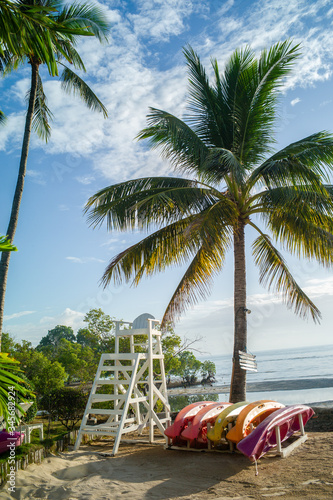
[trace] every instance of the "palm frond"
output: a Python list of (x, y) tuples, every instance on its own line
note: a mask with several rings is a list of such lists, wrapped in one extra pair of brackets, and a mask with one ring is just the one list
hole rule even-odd
[(0, 123), (1, 125), (5, 124), (6, 120), (6, 116), (0, 109)]
[(210, 148), (202, 167), (201, 166), (200, 172), (201, 176), (206, 180), (217, 184), (223, 181), (227, 182), (227, 177), (230, 176), (237, 186), (237, 191), (240, 186), (244, 185), (246, 176), (246, 171), (231, 151), (220, 148)]
[(105, 288), (112, 281), (117, 284), (124, 282), (128, 282), (133, 280), (133, 284), (137, 285), (143, 276), (150, 276), (156, 273), (164, 270), (171, 265), (181, 265), (185, 263), (195, 251), (198, 245), (198, 235), (191, 232), (186, 231), (190, 223), (194, 220), (195, 216), (192, 216), (185, 219), (175, 222), (156, 231), (139, 242), (131, 246), (113, 258), (107, 267), (102, 278), (102, 283)]
[(299, 45), (292, 46), (292, 42), (284, 41), (274, 45), (268, 50), (262, 51), (259, 60), (255, 60), (244, 69), (239, 76), (235, 99), (236, 105), (242, 117), (239, 131), (240, 139), (239, 159), (243, 164), (252, 165), (262, 160), (269, 150), (274, 140), (272, 129), (275, 120), (278, 91), (283, 83), (283, 79), (290, 71), (296, 59), (299, 55)]
[[(198, 271), (198, 278), (195, 284), (194, 276), (190, 278), (190, 269), (186, 274), (174, 295), (168, 307), (167, 316), (169, 321), (172, 315), (184, 308), (188, 299), (193, 304), (196, 296), (200, 296), (209, 290), (208, 281), (215, 273), (221, 270), (226, 250), (230, 245), (232, 240), (232, 229), (223, 221), (223, 207), (219, 203), (199, 215), (192, 215), (161, 228), (119, 254), (110, 262), (103, 275), (102, 282), (105, 287), (113, 281), (117, 284), (131, 281), (136, 287), (143, 277), (148, 277), (160, 272), (173, 265), (183, 265), (195, 256), (189, 268), (194, 272), (194, 265)], [(189, 279), (188, 285), (184, 285), (185, 276)], [(188, 292), (187, 299), (184, 298)]]
[(254, 260), (260, 271), (259, 278), (260, 283), (268, 286), (269, 291), (272, 287), (275, 292), (281, 292), (286, 303), (289, 308), (294, 308), (294, 312), (300, 316), (306, 319), (310, 314), (314, 322), (319, 322), (321, 315), (319, 310), (300, 287), (291, 274), (282, 256), (273, 245), (269, 236), (261, 232), (255, 224), (251, 223), (252, 226), (260, 232), (260, 236), (256, 239), (252, 245)]
[(108, 116), (106, 108), (98, 98), (87, 84), (76, 74), (66, 66), (62, 65), (64, 69), (61, 75), (62, 87), (66, 93), (75, 95), (78, 94), (90, 110), (91, 109), (94, 111), (102, 112), (105, 118)]
[(58, 23), (72, 32), (74, 30), (78, 30), (78, 33), (88, 35), (92, 35), (98, 38), (99, 41), (107, 41), (107, 37), (110, 27), (110, 25), (105, 16), (103, 10), (96, 5), (85, 3), (80, 4), (75, 2), (64, 7), (57, 18)]
[(85, 72), (86, 70), (85, 66), (80, 56), (76, 50), (73, 44), (74, 43), (67, 39), (62, 39), (59, 37), (57, 45), (58, 60), (61, 61), (62, 57), (63, 58), (70, 63), (77, 69), (81, 70)]
[[(42, 79), (38, 74), (38, 80), (36, 97), (35, 102), (33, 118), (32, 123), (32, 128), (43, 141), (44, 139), (46, 143), (50, 137), (51, 133), (50, 121), (53, 119), (53, 115), (47, 105), (47, 99), (43, 89)], [(29, 99), (30, 92), (29, 90), (26, 97), (28, 101)]]
[(295, 184), (304, 183), (316, 186), (324, 180), (328, 181), (330, 172), (333, 165), (333, 136), (325, 131), (321, 131), (289, 145), (273, 155), (253, 171), (249, 179), (249, 185), (253, 186), (258, 182), (263, 182), (267, 187), (283, 186), (291, 183)]
[(195, 181), (185, 179), (168, 177), (156, 177), (133, 180), (111, 186), (100, 191), (88, 200), (84, 211), (88, 214), (88, 222), (96, 227), (106, 220), (108, 229), (122, 230), (133, 229), (138, 227), (148, 229), (151, 224), (162, 224), (169, 223), (192, 214), (201, 212), (219, 201), (224, 204), (226, 216), (233, 217), (233, 206), (230, 201), (215, 190)]
[(210, 223), (213, 219), (206, 217), (201, 227), (201, 244), (177, 287), (168, 304), (161, 323), (162, 328), (168, 323), (174, 323), (189, 307), (194, 305), (200, 300), (204, 300), (209, 296), (213, 282), (214, 277), (222, 271), (225, 259), (226, 252), (230, 248), (232, 240), (232, 233), (229, 227), (220, 225), (218, 231), (216, 231), (216, 226)]
[(317, 259), (322, 265), (329, 266), (333, 265), (333, 201), (326, 188), (320, 193), (304, 188), (285, 187), (267, 191), (262, 195), (262, 217), (274, 235), (288, 251), (301, 258)]
[(0, 252), (6, 251), (17, 251), (17, 250), (16, 246), (12, 245), (12, 244), (7, 236), (1, 236), (0, 234)]
[(195, 133), (192, 129), (181, 120), (166, 112), (158, 109), (150, 108), (150, 112), (147, 117), (148, 126), (139, 133), (136, 138), (140, 140), (145, 139), (149, 139), (149, 145), (154, 149), (160, 146), (161, 150), (161, 156), (166, 159), (170, 160), (174, 167), (180, 171), (192, 172), (196, 174), (200, 171), (200, 167), (203, 163), (207, 155), (208, 149), (204, 143)]
[(227, 116), (220, 108), (225, 103), (218, 101), (215, 90), (210, 84), (204, 68), (201, 63), (199, 58), (190, 45), (183, 50), (187, 62), (189, 77), (189, 97), (188, 112), (185, 117), (186, 121), (192, 126), (195, 133), (208, 147), (212, 145), (222, 148), (228, 148), (228, 144), (225, 143), (225, 134), (226, 128), (223, 121)]
[[(19, 367), (19, 361), (9, 357), (8, 353), (0, 353), (0, 414), (4, 419), (7, 424), (12, 417), (8, 402), (13, 400), (15, 407), (15, 409), (20, 411), (23, 415), (24, 411), (21, 407), (19, 403), (27, 402), (27, 398), (33, 398), (35, 397), (25, 380), (20, 375), (22, 372)], [(14, 416), (17, 425), (19, 419), (18, 414), (15, 412)], [(14, 392), (16, 396), (12, 396)]]

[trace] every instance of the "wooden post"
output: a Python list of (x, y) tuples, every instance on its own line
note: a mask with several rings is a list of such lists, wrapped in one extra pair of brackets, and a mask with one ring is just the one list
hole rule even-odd
[(275, 428), (276, 437), (277, 447), (277, 452), (280, 453), (282, 452), (281, 440), (280, 433), (280, 429), (278, 425)]
[(149, 385), (149, 411), (148, 409), (149, 414), (148, 418), (149, 424), (149, 441), (152, 443), (154, 440), (154, 432), (153, 415), (154, 401), (153, 378), (153, 350), (152, 327), (152, 321), (148, 318), (148, 359), (149, 371), (148, 375)]

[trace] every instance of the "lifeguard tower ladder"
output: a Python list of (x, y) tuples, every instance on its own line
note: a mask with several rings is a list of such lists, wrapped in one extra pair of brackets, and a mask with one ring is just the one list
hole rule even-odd
[[(140, 435), (145, 427), (149, 427), (149, 437), (146, 442), (152, 443), (154, 439), (154, 426), (164, 435), (164, 431), (170, 422), (170, 407), (168, 402), (164, 363), (164, 357), (162, 353), (161, 332), (155, 328), (160, 322), (149, 314), (142, 314), (131, 323), (116, 321), (115, 344), (115, 353), (108, 353), (102, 354), (84, 414), (75, 445), (74, 450), (79, 448), (83, 434), (114, 436), (113, 457), (117, 452), (123, 434), (138, 431)], [(120, 338), (129, 337), (130, 353), (119, 353)], [(90, 415), (100, 416), (105, 415), (109, 418), (103, 423), (91, 423)], [(156, 410), (158, 400), (163, 404), (163, 418), (159, 417)], [(106, 408), (96, 408), (97, 403), (108, 403)], [(154, 368), (159, 374), (155, 375)], [(124, 329), (125, 325), (131, 328)], [(159, 370), (155, 369), (157, 363)]]

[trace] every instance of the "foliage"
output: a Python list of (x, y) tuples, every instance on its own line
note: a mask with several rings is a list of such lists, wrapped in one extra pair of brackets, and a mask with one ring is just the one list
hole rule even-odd
[(21, 421), (25, 424), (28, 424), (32, 422), (35, 418), (37, 414), (38, 408), (36, 398), (33, 402), (33, 403), (28, 409), (23, 417), (21, 417)]
[(19, 362), (13, 358), (9, 357), (7, 353), (0, 353), (0, 414), (7, 423), (13, 418), (15, 423), (18, 423), (19, 419), (16, 410), (20, 411), (23, 415), (24, 412), (20, 405), (20, 403), (28, 402), (28, 399), (34, 399), (35, 397), (28, 384), (21, 375), (22, 371), (19, 367)]
[(180, 365), (176, 372), (177, 373), (171, 372), (174, 374), (180, 374), (183, 380), (183, 384), (190, 385), (196, 383), (197, 379), (197, 375), (202, 365), (202, 364), (195, 356), (192, 352), (188, 351), (184, 351), (179, 354)]
[(75, 380), (86, 382), (93, 380), (96, 373), (99, 360), (99, 356), (96, 358), (95, 352), (88, 346), (84, 347), (79, 344), (71, 342), (63, 338), (58, 344), (57, 355), (56, 359), (64, 368), (68, 376), (68, 381), (69, 383)]
[(220, 399), (218, 394), (204, 394), (202, 395), (192, 395), (188, 396), (184, 395), (173, 396), (169, 396), (169, 402), (171, 407), (171, 411), (178, 412), (187, 406), (193, 403), (203, 401), (209, 401), (216, 402)]
[(210, 383), (215, 381), (216, 369), (215, 363), (209, 360), (204, 360), (206, 361), (203, 361), (200, 368), (202, 377), (203, 377), (203, 381), (208, 382)]
[(15, 344), (15, 340), (11, 337), (9, 333), (5, 332), (2, 333), (1, 352), (12, 354)]
[(12, 245), (10, 241), (7, 237), (1, 236), (0, 237), (0, 252), (11, 251), (17, 251), (17, 248), (13, 245)]
[(48, 411), (54, 420), (57, 419), (70, 431), (74, 428), (77, 422), (82, 418), (87, 402), (87, 394), (72, 388), (64, 388), (60, 389), (54, 390), (52, 392), (42, 398), (40, 403), (41, 407)]
[(57, 361), (48, 359), (45, 354), (36, 350), (30, 342), (23, 340), (21, 345), (20, 343), (15, 344), (14, 354), (17, 359), (21, 362), (21, 366), (27, 378), (32, 384), (39, 395), (49, 392), (53, 389), (63, 387), (65, 381), (68, 377), (63, 366)]
[(333, 264), (333, 188), (329, 183), (333, 162), (333, 136), (325, 131), (315, 133), (274, 152), (274, 128), (280, 91), (299, 54), (299, 47), (287, 40), (262, 51), (259, 57), (248, 47), (234, 51), (221, 74), (216, 60), (212, 60), (213, 80), (211, 84), (198, 56), (190, 46), (184, 50), (189, 73), (188, 110), (184, 121), (163, 110), (151, 108), (147, 118), (147, 127), (139, 133), (138, 139), (148, 139), (150, 147), (159, 149), (161, 153), (183, 177), (152, 177), (130, 180), (104, 188), (89, 199), (86, 205), (89, 223), (96, 227), (105, 221), (109, 230), (122, 231), (135, 230), (152, 231), (140, 241), (121, 252), (111, 260), (102, 277), (103, 284), (130, 282), (136, 285), (144, 278), (174, 266), (189, 265), (166, 308), (162, 324), (176, 319), (189, 307), (208, 296), (215, 276), (222, 271), (228, 249), (234, 249), (234, 366), (230, 398), (233, 402), (245, 399), (246, 372), (240, 368), (239, 351), (247, 351), (245, 230), (248, 225), (258, 234), (252, 245), (254, 263), (259, 267), (259, 281), (282, 296), (287, 305), (303, 318), (310, 317), (316, 322), (321, 318), (319, 310), (294, 279), (276, 244), (280, 242), (287, 251), (300, 258), (314, 259), (327, 268)]
[(112, 352), (114, 349), (114, 338), (115, 320), (105, 313), (100, 309), (92, 309), (85, 315), (84, 322), (88, 324), (86, 329), (79, 329), (77, 337), (77, 341), (82, 344), (90, 347), (99, 349), (102, 352)]
[(72, 328), (67, 326), (62, 325), (58, 325), (51, 330), (49, 330), (47, 335), (41, 339), (39, 343), (37, 349), (41, 350), (45, 347), (53, 347), (51, 348), (57, 347), (61, 339), (65, 339), (69, 341), (74, 342), (75, 340), (75, 336)]

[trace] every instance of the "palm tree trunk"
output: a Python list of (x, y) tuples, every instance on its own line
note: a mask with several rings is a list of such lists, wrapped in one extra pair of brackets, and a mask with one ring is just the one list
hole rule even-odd
[[(31, 66), (32, 70), (31, 77), (31, 85), (30, 94), (23, 139), (18, 177), (13, 201), (10, 219), (7, 231), (7, 235), (12, 243), (13, 241), (16, 230), (23, 190), (26, 171), (32, 123), (35, 105), (38, 81), (39, 63), (35, 61), (31, 61)], [(11, 252), (2, 252), (0, 264), (0, 351), (1, 349), (1, 340), (3, 323), (5, 296), (7, 281), (8, 270)]]
[(238, 226), (234, 231), (234, 340), (233, 367), (230, 390), (230, 402), (234, 403), (246, 400), (246, 371), (240, 368), (239, 361), (239, 351), (246, 352), (247, 346), (247, 330), (246, 307), (246, 274), (245, 251), (245, 227), (244, 223), (241, 219)]

